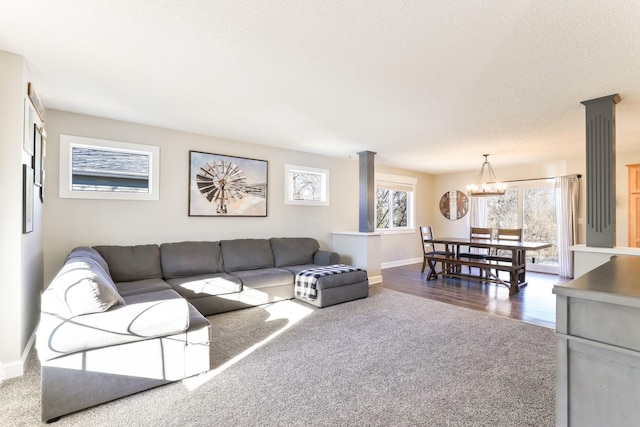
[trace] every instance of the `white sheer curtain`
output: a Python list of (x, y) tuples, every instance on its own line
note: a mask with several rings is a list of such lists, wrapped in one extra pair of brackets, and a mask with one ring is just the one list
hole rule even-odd
[(487, 227), (487, 215), (486, 211), (487, 206), (487, 202), (485, 197), (475, 197), (471, 196), (471, 210), (470, 227)]
[[(480, 227), (484, 228), (487, 227), (487, 201), (486, 197), (475, 197), (471, 196), (471, 208), (470, 223), (470, 227)], [(475, 247), (469, 247), (469, 252), (474, 253), (480, 253), (480, 249)]]
[(568, 176), (556, 177), (555, 183), (556, 187), (557, 234), (558, 255), (559, 267), (559, 276), (564, 277), (574, 278), (574, 271), (573, 254), (568, 248), (576, 243), (578, 235), (578, 226), (577, 222), (578, 218), (580, 185), (579, 179), (577, 175), (570, 175)]

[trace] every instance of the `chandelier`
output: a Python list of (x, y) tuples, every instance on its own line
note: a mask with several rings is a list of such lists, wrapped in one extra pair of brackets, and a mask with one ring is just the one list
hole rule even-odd
[[(476, 182), (467, 186), (467, 191), (468, 195), (477, 197), (496, 196), (504, 195), (506, 190), (506, 185), (502, 183), (496, 182), (495, 174), (490, 164), (487, 159), (490, 154), (483, 154), (484, 160)], [(485, 167), (488, 172), (488, 180), (484, 179)]]

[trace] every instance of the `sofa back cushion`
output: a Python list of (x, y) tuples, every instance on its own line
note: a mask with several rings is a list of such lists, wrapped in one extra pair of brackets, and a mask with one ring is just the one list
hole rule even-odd
[(158, 245), (152, 244), (148, 245), (124, 246), (93, 246), (99, 252), (108, 264), (112, 279), (116, 282), (126, 282), (147, 279), (162, 278), (162, 270), (160, 258), (160, 250)]
[(315, 239), (309, 238), (271, 238), (270, 241), (276, 267), (281, 267), (297, 265), (313, 264), (314, 254), (319, 250), (319, 244)]
[(90, 247), (77, 247), (70, 252), (66, 259), (67, 260), (78, 257), (85, 259), (88, 258), (92, 259), (98, 263), (110, 277), (110, 271), (107, 263), (101, 255), (94, 249)]
[(160, 246), (161, 260), (163, 275), (165, 279), (170, 279), (214, 273), (224, 272), (222, 256), (219, 242), (178, 242), (176, 243), (165, 243)]
[(105, 270), (99, 261), (97, 253), (87, 256), (85, 247), (77, 251), (73, 251), (67, 258), (63, 266), (42, 295), (41, 303), (41, 310), (46, 313), (68, 317), (85, 314), (103, 312), (115, 305), (124, 304), (124, 300), (118, 293), (115, 285), (109, 274)]
[(237, 239), (233, 240), (224, 240), (220, 242), (222, 253), (225, 271), (228, 272), (244, 270), (251, 270), (274, 267), (274, 261), (270, 243), (265, 239)]

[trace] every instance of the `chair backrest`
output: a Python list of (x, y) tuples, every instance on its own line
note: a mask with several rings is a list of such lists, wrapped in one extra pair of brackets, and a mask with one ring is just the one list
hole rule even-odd
[(505, 229), (499, 228), (497, 231), (497, 240), (509, 240), (521, 242), (522, 240), (522, 229)]
[(422, 245), (423, 245), (423, 250), (425, 254), (435, 251), (435, 244), (426, 241), (433, 239), (433, 231), (431, 226), (421, 226), (420, 229)]
[[(489, 241), (493, 239), (492, 238), (493, 229), (489, 228), (471, 227), (470, 230), (470, 239), (483, 240)], [(470, 252), (479, 254), (484, 255), (490, 255), (490, 248), (474, 248), (473, 245), (470, 245)]]
[(470, 232), (470, 238), (480, 239), (485, 240), (491, 240), (492, 236), (492, 228), (487, 228), (471, 227)]

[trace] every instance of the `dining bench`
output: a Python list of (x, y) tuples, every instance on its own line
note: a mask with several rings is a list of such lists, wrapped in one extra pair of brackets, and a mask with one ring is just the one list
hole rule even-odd
[[(510, 295), (516, 294), (519, 290), (520, 286), (525, 285), (518, 280), (524, 269), (524, 265), (515, 265), (510, 262), (498, 262), (485, 259), (466, 259), (438, 254), (431, 254), (425, 256), (429, 264), (430, 270), (427, 276), (427, 280), (436, 279), (439, 274), (445, 277), (450, 277), (479, 280), (508, 286)], [(462, 266), (477, 268), (484, 273), (477, 276), (469, 274), (462, 273)], [(509, 272), (509, 281), (505, 281), (499, 277), (499, 271)], [(435, 268), (438, 263), (442, 264), (442, 271), (438, 273)], [(492, 271), (495, 271), (495, 275)]]

